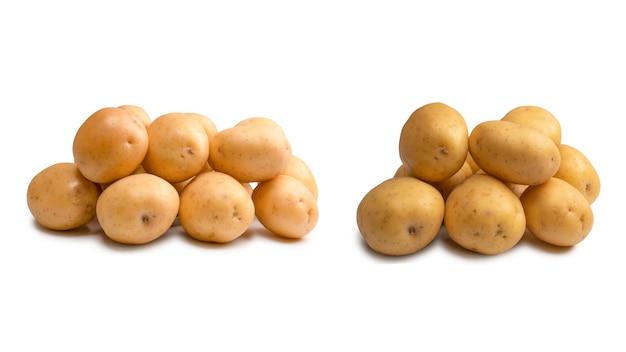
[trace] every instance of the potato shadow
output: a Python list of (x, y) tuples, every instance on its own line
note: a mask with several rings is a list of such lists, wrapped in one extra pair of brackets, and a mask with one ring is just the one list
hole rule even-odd
[(565, 253), (572, 251), (574, 246), (557, 246), (543, 241), (533, 235), (527, 228), (522, 238), (518, 244), (524, 246), (531, 247), (534, 249), (540, 250), (547, 253), (559, 255)]
[(55, 230), (45, 227), (33, 219), (32, 221), (33, 227), (37, 229), (37, 231), (48, 235), (67, 238), (72, 237), (80, 237), (92, 235), (104, 235), (102, 229), (95, 218), (86, 224), (73, 229), (65, 230)]

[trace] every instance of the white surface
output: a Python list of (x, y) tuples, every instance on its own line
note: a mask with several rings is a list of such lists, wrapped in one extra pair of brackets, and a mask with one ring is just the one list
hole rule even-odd
[[(0, 113), (3, 123), (4, 230), (0, 236), (0, 351), (260, 350), (287, 351), (356, 350), (538, 350), (624, 350), (624, 249), (623, 204), (623, 130), (615, 125), (624, 118), (624, 12), (617, 2), (561, 3), (525, 1), (511, 6), (486, 2), (439, 2), (435, 5), (412, 5), (398, 1), (371, 2), (317, 1), (306, 5), (295, 2), (229, 2), (221, 5), (190, 2), (21, 2), (0, 3)], [(320, 190), (320, 220), (315, 230), (301, 241), (281, 241), (261, 233), (251, 233), (228, 245), (204, 244), (189, 240), (178, 227), (150, 245), (131, 247), (113, 243), (97, 233), (52, 234), (36, 226), (26, 206), (26, 188), (33, 175), (50, 164), (70, 160), (73, 135), (84, 119), (98, 108), (135, 103), (154, 116), (173, 111), (199, 112), (211, 117), (221, 129), (250, 116), (268, 116), (283, 125), (295, 152), (315, 171)], [(397, 144), (401, 126), (415, 108), (435, 100), (447, 103), (461, 112), (471, 127), (483, 120), (499, 118), (512, 107), (531, 104), (547, 108), (561, 120), (564, 142), (580, 148), (594, 163), (603, 180), (601, 195), (594, 205), (595, 225), (587, 239), (570, 250), (557, 250), (526, 240), (506, 254), (490, 257), (461, 252), (442, 236), (417, 254), (399, 258), (380, 257), (365, 248), (355, 224), (356, 205), (370, 188), (393, 174), (399, 163)]]

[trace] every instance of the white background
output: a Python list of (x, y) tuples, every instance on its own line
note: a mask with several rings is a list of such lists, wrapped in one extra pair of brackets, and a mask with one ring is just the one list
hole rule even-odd
[[(512, 1), (506, 2), (470, 1), (319, 1), (200, 2), (182, 1), (2, 1), (0, 8), (0, 112), (2, 123), (4, 229), (0, 235), (0, 351), (271, 350), (275, 351), (370, 350), (480, 350), (485, 351), (572, 350), (623, 351), (626, 310), (624, 280), (626, 236), (623, 225), (623, 130), (616, 125), (624, 119), (626, 14), (617, 1)], [(26, 189), (33, 175), (53, 163), (72, 160), (71, 146), (75, 131), (87, 116), (104, 106), (141, 105), (152, 117), (175, 111), (199, 112), (211, 118), (221, 130), (251, 116), (268, 116), (282, 125), (296, 153), (310, 165), (318, 180), (320, 219), (316, 229), (301, 241), (284, 241), (256, 230), (225, 246), (192, 241), (177, 227), (155, 242), (141, 246), (123, 246), (108, 240), (94, 226), (68, 233), (51, 233), (36, 225), (26, 205)], [(415, 255), (395, 258), (376, 255), (365, 246), (356, 227), (355, 207), (368, 190), (393, 174), (400, 161), (396, 150), (401, 127), (414, 109), (438, 100), (458, 109), (471, 127), (484, 120), (501, 118), (508, 110), (521, 105), (539, 105), (551, 111), (562, 122), (563, 142), (579, 148), (594, 163), (603, 181), (600, 197), (593, 205), (595, 224), (588, 238), (572, 249), (557, 249), (527, 238), (509, 252), (495, 256), (481, 256), (458, 249), (443, 235)]]

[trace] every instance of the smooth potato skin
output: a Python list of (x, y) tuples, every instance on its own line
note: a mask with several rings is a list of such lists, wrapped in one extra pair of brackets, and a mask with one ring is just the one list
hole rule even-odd
[(373, 250), (384, 255), (398, 256), (412, 254), (422, 249), (434, 240), (441, 227), (444, 211), (444, 200), (440, 192), (431, 185), (414, 177), (406, 176), (397, 176), (386, 180), (377, 185), (365, 194), (357, 208), (356, 217), (358, 228), (367, 245)]
[(590, 160), (578, 149), (566, 144), (560, 144), (559, 149), (561, 156), (561, 165), (554, 177), (562, 179), (566, 181), (572, 185), (582, 193), (590, 204), (593, 204), (599, 195), (601, 187), (601, 183), (599, 175)]
[(431, 182), (440, 182), (450, 177), (460, 169), (466, 160), (468, 149), (468, 130), (465, 120), (458, 111), (445, 104), (436, 102), (424, 105), (413, 112), (403, 126), (400, 134), (399, 145), (399, 152), (401, 161), (412, 175), (424, 181)]
[(558, 147), (546, 134), (534, 128), (508, 121), (496, 120), (482, 122), (475, 126), (469, 137), (469, 150), (472, 157), (481, 170), (506, 182), (527, 185), (539, 184), (544, 182), (554, 175), (560, 167), (561, 159)]
[(316, 179), (312, 171), (306, 163), (299, 157), (295, 155), (292, 155), (286, 169), (282, 173), (282, 174), (291, 176), (296, 178), (306, 185), (312, 193), (317, 201), (319, 195), (319, 191)]
[(594, 217), (591, 206), (582, 193), (569, 183), (561, 179), (554, 177), (540, 185), (530, 186), (520, 195), (520, 200), (524, 208), (528, 230), (536, 237), (543, 241), (554, 245), (567, 247), (576, 245), (587, 237), (593, 225)]
[(502, 253), (511, 249), (521, 240), (526, 228), (526, 221), (523, 207), (517, 195), (502, 182), (496, 178), (486, 174), (474, 174), (457, 186), (449, 195), (447, 199), (444, 218), (444, 225), (451, 239), (460, 246), (471, 251), (487, 255), (493, 255)]
[(291, 145), (282, 131), (276, 128), (252, 123), (220, 130), (213, 138), (210, 145), (209, 162), (214, 170), (226, 173), (234, 177), (241, 182), (261, 182), (277, 176), (284, 172), (288, 165), (292, 154)]
[(96, 202), (100, 194), (100, 186), (85, 178), (80, 172), (76, 164), (68, 162), (62, 162), (47, 167), (34, 176), (27, 189), (27, 205), (32, 215), (39, 224), (51, 230), (70, 230), (86, 224), (96, 217)]
[(74, 161), (83, 175), (88, 179), (97, 183), (109, 183), (129, 175), (140, 166), (146, 154), (148, 147), (148, 134), (145, 125), (131, 113), (121, 108), (105, 107), (95, 112), (86, 119), (77, 131), (73, 143), (73, 151)]
[(195, 176), (180, 193), (180, 199), (179, 220), (186, 233), (197, 240), (208, 242), (221, 243), (231, 242), (243, 235), (253, 221), (255, 213), (254, 206), (248, 189), (238, 181), (231, 176), (217, 171), (207, 171)]
[(106, 236), (117, 242), (127, 244), (143, 244), (151, 242), (162, 236), (172, 225), (177, 215), (179, 206), (179, 195), (176, 189), (170, 183), (155, 175), (147, 173), (140, 173), (127, 176), (111, 184), (103, 191), (98, 200), (96, 210), (97, 218)]
[(252, 199), (254, 203), (256, 217), (263, 226), (277, 235), (285, 238), (298, 239), (307, 235), (316, 227), (319, 217), (319, 211), (316, 199), (307, 186), (295, 177), (287, 175), (280, 175), (274, 178), (258, 183), (252, 192)]
[(551, 112), (539, 106), (526, 105), (524, 106), (520, 106), (513, 109), (506, 113), (502, 120), (513, 122), (534, 128), (544, 133), (550, 137), (557, 146), (561, 144), (562, 132), (560, 123)]

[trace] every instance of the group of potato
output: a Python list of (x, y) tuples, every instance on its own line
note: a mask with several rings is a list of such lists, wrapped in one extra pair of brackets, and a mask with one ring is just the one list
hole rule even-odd
[(459, 112), (446, 104), (435, 102), (416, 109), (404, 124), (399, 137), (399, 153), (401, 165), (392, 177), (377, 185), (364, 195), (357, 209), (357, 226), (368, 246), (376, 252), (389, 255), (407, 255), (418, 251), (433, 241), (443, 225), (449, 237), (458, 245), (467, 250), (488, 255), (500, 254), (514, 247), (527, 231), (540, 240), (556, 246), (572, 246), (582, 241), (590, 233), (594, 219), (591, 205), (600, 193), (600, 181), (598, 173), (587, 157), (575, 147), (561, 143), (561, 126), (557, 118), (546, 109), (536, 106), (520, 106), (511, 110), (500, 119), (484, 121), (469, 131), (465, 120)]
[(247, 118), (228, 128), (219, 130), (210, 118), (196, 113), (167, 113), (153, 120), (140, 106), (123, 105), (116, 107), (105, 107), (91, 114), (77, 130), (73, 143), (73, 162), (61, 162), (47, 167), (32, 178), (27, 191), (27, 206), (37, 222), (48, 229), (57, 230), (75, 229), (96, 219), (106, 236), (117, 242), (129, 244), (144, 244), (159, 238), (178, 220), (185, 232), (199, 241), (222, 243), (231, 242), (245, 233), (256, 218), (268, 230), (281, 237), (300, 238), (311, 232), (316, 225), (319, 215), (317, 203), (318, 191), (314, 175), (304, 161), (292, 153), (291, 145), (281, 127), (272, 119), (260, 117)]

